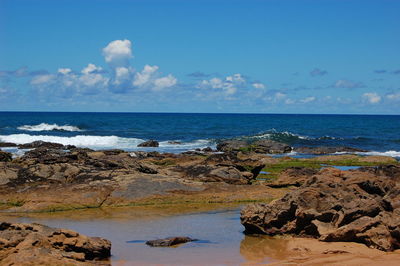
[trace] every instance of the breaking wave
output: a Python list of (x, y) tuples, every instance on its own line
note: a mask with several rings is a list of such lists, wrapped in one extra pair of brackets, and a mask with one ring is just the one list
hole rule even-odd
[(42, 124), (34, 125), (24, 125), (17, 128), (17, 129), (27, 131), (33, 131), (37, 132), (42, 131), (68, 131), (72, 132), (77, 131), (84, 131), (79, 128), (75, 126), (68, 125), (64, 125), (60, 126), (61, 125), (54, 124), (40, 123)]
[[(0, 135), (0, 142), (9, 142), (17, 144), (21, 144), (30, 143), (36, 141), (43, 141), (63, 144), (64, 145), (73, 145), (79, 147), (85, 147), (95, 149), (115, 149), (134, 150), (138, 149), (137, 145), (145, 141), (145, 140), (137, 138), (127, 138), (115, 136), (103, 136), (81, 135), (67, 137), (44, 135), (15, 134), (14, 134), (10, 135)], [(189, 142), (181, 142), (178, 144), (169, 143), (168, 141), (164, 141), (160, 142), (159, 149), (165, 151), (171, 150), (172, 151), (177, 150), (181, 151), (199, 148), (204, 148), (208, 146), (214, 147), (213, 142), (208, 140), (196, 140)]]

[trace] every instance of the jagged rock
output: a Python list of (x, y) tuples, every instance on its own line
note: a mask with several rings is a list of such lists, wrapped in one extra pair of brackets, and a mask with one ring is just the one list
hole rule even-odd
[(168, 144), (179, 145), (183, 143), (179, 141), (168, 141)]
[(168, 238), (163, 239), (151, 240), (147, 241), (146, 244), (153, 247), (167, 247), (185, 243), (195, 241), (197, 240), (187, 237), (170, 237)]
[(153, 140), (150, 140), (139, 144), (138, 147), (159, 147), (159, 143), (157, 141)]
[(322, 146), (318, 147), (299, 147), (294, 150), (299, 153), (310, 154), (319, 155), (328, 154), (332, 154), (338, 152), (345, 152), (349, 153), (360, 152), (367, 152), (366, 150), (356, 149), (358, 148), (346, 147), (335, 147)]
[(319, 169), (310, 168), (302, 167), (290, 167), (285, 170), (281, 173), (279, 175), (276, 180), (272, 182), (267, 184), (268, 186), (277, 188), (282, 187), (294, 186), (298, 187), (305, 183), (310, 177), (316, 174), (319, 170)]
[(347, 241), (363, 243), (370, 247), (388, 251), (400, 248), (400, 185), (390, 177), (386, 177), (360, 171), (343, 171), (333, 168), (327, 168), (310, 178), (298, 190), (288, 193), (281, 199), (268, 204), (252, 204), (244, 208), (241, 213), (241, 221), (245, 228), (247, 233), (259, 233), (271, 235), (284, 234), (317, 238), (322, 241)]
[(99, 265), (109, 265), (109, 261), (103, 261), (111, 256), (111, 241), (97, 237), (88, 237), (67, 229), (57, 229), (38, 224), (27, 224), (0, 222), (0, 257), (1, 265), (86, 265), (95, 262)]
[(12, 160), (12, 154), (8, 152), (2, 151), (0, 149), (0, 162), (8, 162)]
[(238, 140), (226, 140), (228, 141), (224, 141), (217, 144), (217, 147), (216, 147), (218, 151), (227, 152), (234, 151), (238, 151), (241, 149), (246, 149), (244, 148), (248, 147), (248, 143), (246, 141)]

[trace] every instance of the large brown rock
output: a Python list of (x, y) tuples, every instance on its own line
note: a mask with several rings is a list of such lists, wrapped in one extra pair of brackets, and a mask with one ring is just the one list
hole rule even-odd
[(284, 197), (269, 204), (253, 204), (244, 208), (241, 213), (241, 221), (248, 233), (259, 233), (271, 235), (284, 234), (317, 238), (322, 241), (347, 241), (363, 243), (368, 246), (382, 250), (389, 251), (400, 248), (400, 187), (393, 176), (384, 176), (357, 170), (343, 171), (333, 168), (327, 168), (310, 178), (298, 190), (288, 193)]
[(0, 257), (1, 265), (87, 265), (96, 262), (97, 265), (109, 265), (108, 259), (111, 254), (111, 241), (97, 237), (89, 237), (67, 229), (57, 229), (38, 224), (25, 224), (2, 222), (0, 224)]

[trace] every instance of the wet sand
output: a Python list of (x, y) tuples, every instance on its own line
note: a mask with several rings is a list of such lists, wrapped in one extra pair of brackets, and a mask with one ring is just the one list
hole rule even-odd
[[(19, 215), (13, 214), (5, 216), (6, 220), (22, 222), (36, 222), (55, 227), (68, 228), (90, 236), (98, 236), (106, 238), (112, 241), (112, 254), (111, 261), (113, 265), (228, 265), (297, 264), (324, 265), (328, 263), (335, 265), (398, 265), (400, 261), (400, 252), (385, 253), (356, 243), (325, 243), (312, 239), (290, 238), (275, 238), (264, 236), (247, 236), (243, 234), (244, 227), (240, 224), (239, 214), (240, 206), (228, 205), (221, 207), (214, 205), (191, 205), (193, 206), (145, 207), (133, 207), (98, 209), (68, 212), (28, 214)], [(172, 248), (155, 248), (144, 245), (146, 240), (168, 237), (169, 236), (187, 236), (201, 240), (196, 242), (189, 243)]]

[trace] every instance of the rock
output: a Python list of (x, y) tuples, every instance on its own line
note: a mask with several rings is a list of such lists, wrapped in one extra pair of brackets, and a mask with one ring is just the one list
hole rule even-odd
[(0, 260), (2, 265), (86, 265), (96, 261), (101, 265), (110, 265), (105, 261), (98, 261), (109, 258), (111, 254), (111, 241), (97, 237), (89, 237), (70, 230), (53, 228), (38, 224), (27, 224), (0, 222)]
[(0, 142), (0, 147), (16, 147), (17, 145), (18, 144), (7, 142)]
[(210, 147), (205, 147), (207, 148), (203, 148), (202, 151), (205, 152), (213, 152), (213, 149)]
[(287, 144), (274, 141), (270, 140), (259, 140), (252, 143), (252, 147), (254, 147), (254, 152), (259, 153), (267, 153), (272, 154), (283, 153), (287, 153), (292, 151), (292, 148), (288, 145)]
[(216, 148), (217, 148), (218, 151), (226, 152), (233, 151), (238, 151), (241, 149), (246, 149), (244, 148), (248, 147), (248, 143), (246, 141), (238, 140), (229, 140), (225, 141), (218, 143)]
[(183, 143), (179, 141), (168, 141), (168, 144), (179, 145)]
[(239, 171), (238, 169), (232, 166), (222, 166), (200, 165), (191, 165), (186, 167), (177, 167), (177, 171), (185, 173), (185, 178), (192, 179), (204, 182), (224, 182), (230, 184), (237, 184), (239, 185), (250, 184), (254, 177), (252, 173)]
[(267, 184), (268, 186), (276, 188), (292, 186), (294, 186), (298, 187), (305, 183), (310, 177), (316, 174), (319, 170), (319, 169), (310, 168), (302, 167), (290, 167), (279, 174), (278, 178), (270, 183)]
[(146, 244), (153, 247), (167, 247), (185, 243), (194, 241), (198, 241), (195, 239), (194, 239), (187, 237), (169, 237), (169, 238), (153, 240), (147, 241)]
[(252, 204), (244, 208), (241, 213), (241, 221), (245, 228), (247, 233), (258, 233), (272, 235), (280, 235), (285, 234), (316, 238), (322, 241), (333, 241), (356, 242), (385, 251), (391, 251), (400, 248), (400, 185), (390, 177), (378, 176), (376, 174), (353, 170), (344, 172), (334, 168), (326, 168), (310, 178), (298, 190), (287, 193), (284, 197), (269, 204)]
[(150, 140), (139, 144), (138, 147), (159, 147), (159, 143), (157, 141), (153, 140)]
[(40, 148), (59, 149), (71, 149), (75, 147), (76, 146), (71, 145), (65, 146), (62, 144), (49, 142), (41, 141), (35, 141), (30, 143), (24, 144), (20, 144), (19, 143), (18, 148), (23, 149), (29, 149)]
[(361, 167), (357, 169), (360, 171), (367, 172), (375, 174), (375, 175), (388, 177), (398, 182), (400, 181), (400, 166), (398, 165), (380, 165), (382, 166), (370, 167)]
[(295, 148), (295, 151), (299, 153), (309, 154), (320, 155), (327, 154), (331, 154), (339, 152), (345, 152), (349, 153), (360, 152), (367, 152), (366, 150), (356, 149), (358, 148), (346, 147), (335, 147), (321, 146), (319, 147), (301, 147)]
[(0, 150), (0, 162), (8, 162), (12, 160), (12, 154), (8, 152), (5, 152)]
[(216, 150), (226, 152), (238, 151), (262, 153), (274, 154), (281, 153), (288, 153), (293, 149), (289, 145), (282, 143), (270, 140), (258, 140), (251, 143), (247, 143), (246, 141), (240, 140), (230, 140), (219, 143)]

